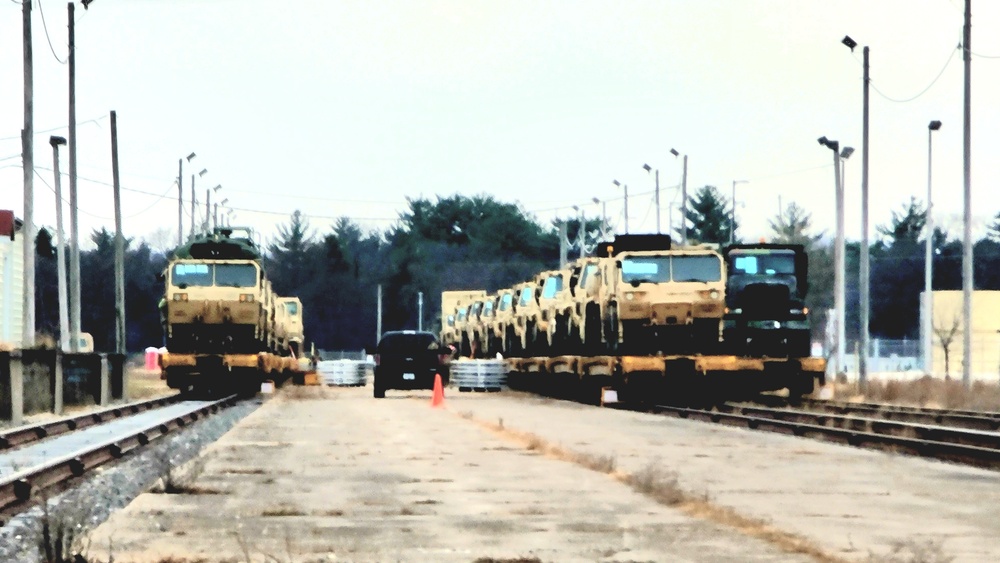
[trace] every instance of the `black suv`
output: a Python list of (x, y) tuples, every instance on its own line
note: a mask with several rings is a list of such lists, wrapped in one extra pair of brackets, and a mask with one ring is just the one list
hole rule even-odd
[(449, 368), (450, 350), (442, 346), (436, 335), (430, 332), (406, 330), (385, 332), (377, 345), (374, 357), (375, 361), (374, 376), (374, 398), (384, 398), (386, 389), (433, 389), (435, 374), (440, 374), (443, 385), (447, 385), (449, 378)]

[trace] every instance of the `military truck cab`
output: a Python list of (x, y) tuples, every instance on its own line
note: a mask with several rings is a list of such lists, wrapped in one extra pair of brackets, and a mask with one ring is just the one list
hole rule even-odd
[(727, 266), (726, 311), (724, 322), (724, 340), (730, 352), (739, 355), (759, 357), (808, 357), (810, 353), (810, 326), (805, 299), (808, 287), (807, 276), (807, 257), (803, 245), (783, 244), (748, 244), (730, 246), (723, 251)]

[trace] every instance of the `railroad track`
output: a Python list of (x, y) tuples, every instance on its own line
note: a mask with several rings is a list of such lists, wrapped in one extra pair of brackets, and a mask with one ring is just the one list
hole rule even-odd
[(724, 403), (712, 409), (703, 409), (657, 405), (647, 409), (660, 414), (813, 438), (861, 447), (879, 449), (987, 468), (1000, 469), (1000, 433), (984, 430), (944, 426), (939, 423), (920, 423), (846, 414)]
[(852, 414), (878, 417), (890, 420), (949, 426), (989, 431), (1000, 431), (1000, 413), (963, 410), (905, 406), (876, 403), (854, 403), (839, 401), (828, 401), (807, 399), (802, 401), (802, 406), (811, 410), (848, 415)]
[(100, 424), (116, 419), (172, 404), (182, 400), (182, 394), (174, 395), (136, 402), (91, 412), (77, 416), (63, 418), (39, 424), (22, 426), (0, 433), (0, 451), (21, 447), (37, 441)]
[(238, 394), (211, 401), (183, 401), (176, 397), (164, 398), (168, 402), (158, 408), (154, 405), (161, 400), (147, 401), (154, 404), (129, 415), (132, 405), (100, 411), (110, 417), (113, 411), (122, 410), (123, 414), (111, 422), (87, 424), (87, 428), (72, 429), (69, 420), (86, 418), (92, 414), (29, 428), (57, 425), (52, 427), (61, 435), (35, 444), (21, 432), (29, 429), (20, 428), (3, 435), (27, 441), (0, 453), (0, 518), (19, 512), (30, 504), (36, 492), (55, 489), (107, 462), (119, 458), (144, 446), (165, 435), (236, 402)]

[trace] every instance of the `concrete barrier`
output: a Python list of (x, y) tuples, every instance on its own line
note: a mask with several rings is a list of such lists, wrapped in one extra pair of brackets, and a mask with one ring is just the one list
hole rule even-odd
[(51, 350), (22, 350), (10, 352), (0, 352), (0, 420), (9, 421), (15, 425), (22, 424), (25, 416), (45, 412), (61, 414), (67, 406), (108, 405), (114, 400), (127, 400), (127, 382), (125, 374), (125, 356), (120, 354), (64, 354)]

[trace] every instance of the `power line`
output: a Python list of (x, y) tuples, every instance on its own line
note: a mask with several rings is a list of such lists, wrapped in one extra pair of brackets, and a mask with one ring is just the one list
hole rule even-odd
[(59, 58), (55, 51), (48, 31), (43, 9), (42, 7), (44, 3), (40, 0), (39, 0), (38, 4), (39, 12), (40, 12), (43, 25), (43, 29), (45, 33), (48, 44), (53, 55), (56, 60), (61, 64), (66, 64), (67, 61)]
[(912, 97), (905, 99), (896, 99), (887, 95), (880, 90), (870, 81), (872, 89), (882, 97), (890, 101), (898, 103), (906, 103), (917, 99), (920, 97), (936, 84), (950, 64), (953, 59), (956, 52), (962, 48), (960, 44), (956, 49), (952, 50), (947, 60), (936, 77), (922, 90)]
[[(44, 130), (34, 132), (34, 136), (44, 135), (44, 134), (68, 128), (68, 124), (59, 126)], [(89, 123), (93, 123), (100, 126), (99, 120), (100, 121), (107, 118), (107, 114), (99, 117), (77, 122), (77, 126)], [(0, 138), (0, 141), (18, 140), (22, 139), (20, 135)]]

